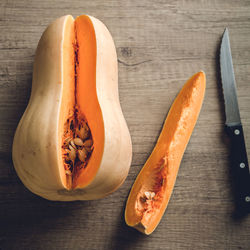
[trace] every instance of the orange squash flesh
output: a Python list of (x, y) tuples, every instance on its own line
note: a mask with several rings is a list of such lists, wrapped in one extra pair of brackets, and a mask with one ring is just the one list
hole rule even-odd
[(126, 224), (146, 234), (150, 234), (154, 231), (161, 219), (170, 199), (183, 155), (191, 135), (198, 117), (202, 104), (204, 98), (206, 81), (204, 72), (198, 72), (188, 80), (176, 98), (168, 114), (155, 147), (138, 176), (131, 190), (127, 201), (125, 213)]
[[(66, 185), (68, 189), (83, 188), (93, 181), (101, 161), (104, 148), (104, 124), (101, 109), (98, 101), (96, 89), (96, 62), (97, 50), (95, 30), (89, 16), (83, 15), (76, 18), (74, 22), (74, 27), (65, 27), (71, 31), (67, 31), (70, 35), (64, 39), (72, 39), (71, 43), (65, 40), (65, 44), (71, 44), (73, 47), (64, 51), (71, 54), (72, 62), (71, 61), (72, 68), (64, 70), (66, 71), (65, 77), (71, 77), (65, 87), (64, 93), (66, 102), (64, 102), (65, 108), (62, 108), (61, 114), (71, 107), (67, 117), (64, 117), (64, 135), (62, 141), (62, 153), (66, 172), (70, 168), (71, 174), (66, 176)], [(90, 134), (88, 139), (93, 140), (92, 151), (88, 155), (85, 164), (80, 164), (80, 160), (74, 166), (65, 164), (68, 152), (63, 146), (66, 140), (76, 134), (77, 125), (84, 123), (83, 122), (87, 124)], [(70, 58), (66, 54), (65, 58)], [(73, 76), (75, 79), (71, 80)], [(70, 64), (66, 62), (68, 66)]]
[(81, 16), (75, 19), (75, 26), (78, 49), (78, 61), (77, 74), (76, 101), (80, 111), (84, 114), (86, 118), (91, 131), (94, 144), (94, 149), (91, 155), (91, 157), (86, 168), (80, 170), (73, 182), (73, 188), (78, 187), (83, 187), (89, 184), (93, 179), (97, 171), (101, 161), (104, 147), (104, 124), (102, 115), (96, 92), (96, 55), (97, 51), (96, 44), (96, 38), (93, 24), (88, 16)]

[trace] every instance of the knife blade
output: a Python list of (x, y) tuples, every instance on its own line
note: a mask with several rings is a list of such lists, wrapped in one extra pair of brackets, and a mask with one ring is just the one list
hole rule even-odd
[(248, 161), (244, 137), (243, 127), (241, 122), (239, 109), (237, 95), (236, 84), (232, 59), (228, 29), (226, 28), (223, 35), (220, 50), (220, 65), (222, 86), (224, 98), (225, 106), (226, 121), (225, 123), (226, 129), (231, 140), (232, 150), (231, 154), (232, 162), (232, 172), (234, 179), (234, 186), (236, 198), (236, 209), (243, 210), (250, 213), (250, 177)]

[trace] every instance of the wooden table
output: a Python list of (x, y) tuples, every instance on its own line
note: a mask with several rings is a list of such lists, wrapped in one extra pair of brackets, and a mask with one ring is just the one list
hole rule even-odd
[[(229, 27), (232, 52), (238, 89), (240, 110), (245, 131), (248, 153), (250, 149), (250, 1), (244, 0), (193, 1), (189, 0), (169, 1), (150, 1), (136, 0), (120, 1), (110, 0), (34, 1), (2, 0), (0, 4), (0, 164), (0, 249), (30, 249), (34, 250), (67, 249), (117, 249), (121, 250), (156, 249), (250, 249), (250, 216), (238, 219), (233, 216), (234, 203), (229, 172), (229, 143), (223, 127), (225, 118), (218, 63), (218, 51), (222, 33), (225, 27)], [(131, 133), (133, 144), (133, 159), (128, 178), (120, 189), (105, 199), (94, 201), (64, 203), (47, 201), (34, 195), (25, 188), (14, 171), (11, 154), (11, 149), (14, 132), (30, 96), (32, 76), (32, 65), (36, 46), (41, 35), (46, 26), (57, 17), (70, 13), (75, 17), (86, 12), (97, 17), (107, 25), (114, 38), (117, 49), (119, 64), (119, 89), (121, 104)], [(199, 119), (184, 156), (171, 200), (163, 219), (155, 232), (149, 238), (126, 226), (124, 220), (124, 207), (130, 189), (137, 175), (150, 153), (156, 141), (169, 108), (180, 88), (189, 77), (202, 68), (207, 74), (207, 89), (204, 103)]]

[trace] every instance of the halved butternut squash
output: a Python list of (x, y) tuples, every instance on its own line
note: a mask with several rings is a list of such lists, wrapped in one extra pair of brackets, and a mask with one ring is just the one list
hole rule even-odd
[(125, 212), (125, 218), (127, 225), (135, 228), (145, 234), (150, 234), (154, 231), (161, 219), (168, 204), (176, 179), (180, 164), (185, 150), (197, 120), (203, 101), (205, 90), (205, 76), (204, 72), (198, 72), (188, 80), (176, 98), (168, 114), (157, 142), (153, 151), (140, 172), (130, 192), (127, 202)]
[(25, 186), (34, 193), (50, 200), (86, 200), (102, 198), (116, 190), (124, 181), (128, 173), (132, 156), (132, 148), (130, 135), (120, 105), (118, 91), (118, 75), (116, 50), (112, 37), (104, 24), (94, 17), (84, 15), (77, 17), (75, 21), (72, 16), (68, 15), (57, 19), (45, 30), (39, 42), (36, 53), (34, 65), (32, 91), (29, 103), (15, 134), (13, 146), (13, 160), (16, 171)]

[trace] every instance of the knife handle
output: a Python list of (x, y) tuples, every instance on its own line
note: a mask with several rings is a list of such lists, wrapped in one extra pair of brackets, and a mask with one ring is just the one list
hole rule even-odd
[(231, 155), (232, 159), (232, 171), (233, 177), (234, 187), (237, 209), (240, 210), (245, 210), (246, 212), (250, 212), (250, 175), (247, 155), (244, 138), (243, 127), (240, 125), (228, 126), (227, 124), (226, 129), (231, 139), (232, 149)]

